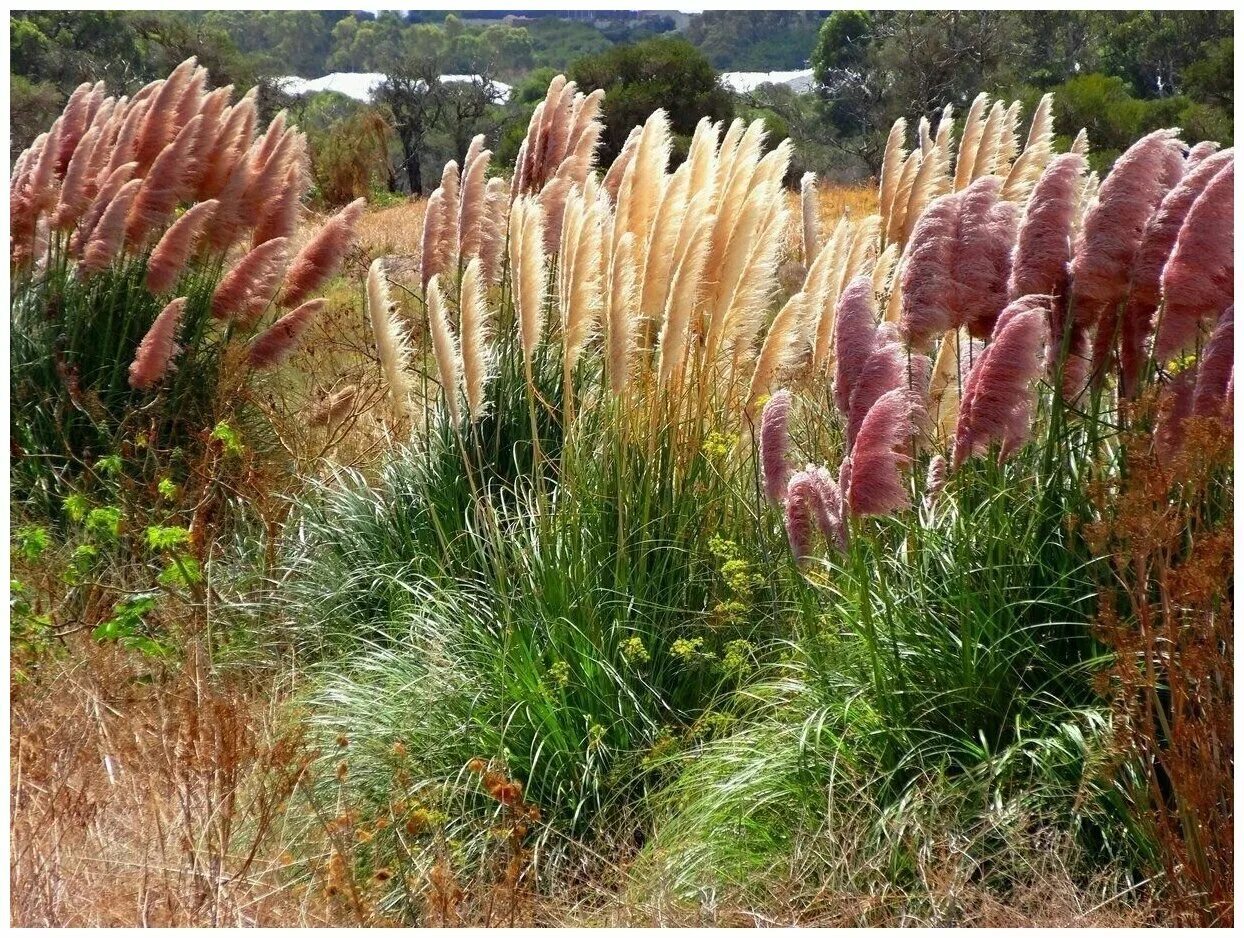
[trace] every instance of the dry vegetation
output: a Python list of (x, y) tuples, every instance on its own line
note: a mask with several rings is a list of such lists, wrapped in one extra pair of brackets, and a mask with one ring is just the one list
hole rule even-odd
[[(1223, 246), (1233, 154), (1187, 150), (1169, 130), (1142, 139), (1103, 181), (1087, 170), (1084, 136), (1056, 155), (1048, 95), (1022, 132), (1020, 105), (977, 98), (965, 118), (895, 125), (877, 187), (783, 186), (791, 148), (763, 139), (763, 124), (699, 125), (684, 164), (668, 166), (673, 139), (662, 111), (635, 129), (613, 167), (595, 167), (599, 98), (555, 79), (507, 181), (478, 137), (428, 200), (300, 220), (306, 148), (282, 117), (261, 133), (250, 97), (231, 105), (191, 62), (128, 102), (86, 85), (14, 170), (14, 330), (30, 345), (13, 384), (22, 397), (14, 543), (10, 876), (14, 925), (1127, 925), (1231, 920), (1231, 495), (1231, 256)], [(172, 171), (209, 138), (211, 157)]]

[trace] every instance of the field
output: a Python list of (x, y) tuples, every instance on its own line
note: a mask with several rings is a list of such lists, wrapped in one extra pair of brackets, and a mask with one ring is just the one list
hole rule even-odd
[(597, 165), (602, 93), (554, 78), (512, 165), (499, 165), (480, 134), (428, 198), (310, 212), (307, 140), (284, 114), (264, 125), (253, 97), (212, 90), (193, 58), (128, 100), (85, 84), (14, 167), (11, 182), (11, 923), (25, 926), (716, 925), (1225, 925), (1233, 921), (1233, 151), (1153, 131), (1099, 175), (1086, 136), (1056, 147), (1051, 95), (1031, 109), (981, 94), (966, 111), (894, 124), (878, 180), (855, 188), (790, 177), (791, 143), (766, 138), (763, 121), (699, 122), (680, 161), (667, 113), (653, 112), (609, 165)]

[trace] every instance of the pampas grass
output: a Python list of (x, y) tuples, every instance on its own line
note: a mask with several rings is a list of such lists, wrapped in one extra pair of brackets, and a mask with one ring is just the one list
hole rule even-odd
[(265, 369), (274, 367), (286, 361), (295, 351), (314, 318), (321, 315), (327, 307), (327, 301), (313, 298), (278, 319), (266, 330), (253, 339), (248, 350), (248, 362), (254, 369)]
[(218, 205), (215, 200), (209, 200), (195, 205), (188, 210), (167, 230), (153, 249), (148, 265), (147, 287), (150, 292), (158, 295), (169, 291), (175, 284), (176, 280), (196, 246), (200, 235)]
[(178, 350), (175, 340), (178, 327), (187, 302), (185, 296), (173, 300), (163, 309), (141, 341), (128, 372), (128, 380), (131, 387), (141, 390), (149, 389), (160, 382), (166, 374), (172, 359)]
[(490, 366), (489, 337), (489, 312), (487, 308), (482, 270), (479, 258), (473, 258), (467, 265), (463, 277), (461, 293), (461, 352), (464, 389), (471, 421), (476, 422), (483, 416), (486, 405), (485, 388)]
[(430, 279), (426, 290), (429, 330), (432, 341), (432, 348), (441, 386), (442, 394), (452, 423), (456, 428), (460, 421), (459, 388), (461, 381), (461, 366), (457, 340), (450, 325), (445, 300), (441, 293), (439, 275)]
[(366, 204), (365, 200), (360, 198), (351, 203), (327, 221), (324, 225), (298, 253), (290, 263), (283, 286), (283, 303), (291, 306), (299, 303), (337, 273), (353, 238), (354, 228)]
[(395, 306), (390, 299), (383, 259), (377, 258), (369, 267), (366, 285), (367, 310), (381, 370), (387, 386), (391, 409), (394, 419), (400, 422), (409, 417), (411, 389), (408, 371), (411, 360), (411, 354), (405, 330), (397, 319)]

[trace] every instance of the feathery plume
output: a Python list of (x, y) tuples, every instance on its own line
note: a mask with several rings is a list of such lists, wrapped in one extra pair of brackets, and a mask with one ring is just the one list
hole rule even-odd
[(357, 385), (349, 384), (321, 400), (312, 412), (309, 422), (311, 426), (332, 426), (337, 424), (345, 418), (352, 408), (359, 394), (359, 389)]
[(911, 456), (905, 451), (913, 433), (916, 411), (915, 404), (907, 389), (899, 388), (887, 393), (877, 400), (863, 421), (852, 448), (840, 474), (840, 487), (852, 513), (857, 516), (886, 514), (909, 507), (910, 499), (902, 478), (903, 471), (911, 461)]
[(906, 120), (900, 117), (894, 122), (888, 135), (883, 154), (878, 197), (878, 213), (883, 220), (888, 221), (892, 211), (906, 154), (904, 150), (904, 144), (906, 137)]
[(992, 106), (981, 130), (980, 137), (972, 170), (972, 181), (994, 173), (998, 162), (1000, 144), (1006, 117), (1006, 109), (1001, 101), (995, 101)]
[(252, 235), (252, 246), (280, 237), (293, 237), (296, 232), (303, 190), (301, 167), (295, 162), (289, 162), (287, 166), (285, 178), (275, 189), (277, 194), (269, 199), (259, 218)]
[(834, 378), (833, 389), (835, 403), (844, 418), (850, 413), (850, 403), (856, 380), (876, 346), (876, 309), (870, 279), (861, 276), (852, 281), (843, 292), (836, 309)]
[(1162, 386), (1158, 399), (1158, 411), (1154, 431), (1154, 452), (1160, 463), (1168, 464), (1180, 453), (1186, 433), (1186, 421), (1193, 413), (1195, 391), (1196, 369), (1190, 368), (1179, 373), (1170, 381)]
[(1233, 302), (1234, 275), (1233, 232), (1234, 202), (1233, 198), (1234, 166), (1233, 161), (1222, 168), (1208, 183), (1189, 209), (1161, 278), (1163, 308), (1158, 326), (1154, 351), (1159, 362), (1166, 362), (1194, 344), (1205, 320), (1218, 314)]
[(88, 125), (88, 104), (92, 91), (92, 86), (88, 81), (79, 85), (70, 96), (60, 116), (61, 125), (55, 150), (52, 154), (54, 161), (54, 170), (57, 175), (63, 174)]
[[(462, 181), (458, 211), (458, 255), (465, 260), (479, 256), (486, 210), (487, 186), (486, 172), (491, 158), (491, 151), (479, 149), (466, 164), (467, 169)], [(481, 134), (476, 140), (482, 140)]]
[(883, 395), (897, 388), (909, 389), (913, 401), (918, 400), (929, 384), (930, 372), (929, 359), (924, 355), (907, 352), (899, 343), (888, 338), (893, 335), (892, 327), (886, 326), (879, 330), (876, 346), (853, 381), (845, 435), (846, 447), (850, 449), (869, 411)]
[(810, 266), (816, 254), (819, 243), (816, 197), (816, 174), (810, 172), (804, 174), (801, 180), (801, 189), (802, 253), (804, 264)]
[(188, 84), (197, 63), (192, 56), (177, 66), (168, 78), (157, 84), (151, 96), (136, 140), (133, 158), (139, 165), (139, 174), (146, 175), (155, 160), (165, 149), (177, 130), (174, 126), (177, 103)]
[(1067, 153), (1053, 158), (1034, 187), (1019, 227), (1007, 293), (1012, 300), (1031, 294), (1065, 295), (1068, 278), (1068, 264), (1071, 258), (1072, 225), (1087, 164), (1079, 154)]
[(377, 258), (370, 265), (366, 282), (367, 311), (380, 365), (388, 390), (393, 416), (401, 421), (409, 410), (410, 385), (408, 374), (410, 351), (404, 330), (397, 320), (388, 290), (383, 259)]
[(148, 389), (161, 382), (173, 357), (179, 350), (175, 342), (176, 334), (187, 300), (184, 296), (171, 301), (157, 317), (141, 341), (128, 372), (129, 385), (138, 390)]
[(1119, 331), (1120, 393), (1125, 397), (1132, 397), (1136, 392), (1148, 344), (1153, 335), (1154, 321), (1160, 299), (1162, 270), (1171, 254), (1180, 230), (1195, 200), (1219, 171), (1233, 161), (1233, 151), (1229, 149), (1204, 159), (1191, 168), (1166, 195), (1147, 223), (1133, 266), (1130, 288)]
[(445, 302), (440, 290), (439, 275), (429, 281), (426, 293), (429, 328), (434, 356), (444, 397), (451, 421), (455, 427), (459, 424), (460, 412), (458, 397), (460, 381), (460, 358), (456, 340), (447, 317)]
[(352, 202), (327, 221), (317, 234), (301, 249), (291, 262), (284, 281), (283, 299), (284, 305), (291, 306), (299, 303), (337, 273), (354, 236), (354, 229), (366, 205), (365, 199), (360, 198)]
[(1047, 297), (1025, 296), (1011, 303), (999, 318), (993, 337), (968, 374), (964, 384), (953, 456), (953, 467), (957, 468), (969, 457), (983, 452), (991, 440), (1008, 441), (1008, 449), (1014, 449), (1018, 442), (1013, 416), (1017, 410), (1024, 416), (1023, 433), (1027, 433), (1027, 417), (1030, 413), (1032, 397), (1031, 384), (1040, 375), (1042, 367), (1041, 351), (1046, 335)]
[(65, 230), (71, 228), (89, 204), (90, 196), (88, 188), (87, 169), (92, 160), (100, 132), (97, 128), (91, 128), (82, 138), (70, 157), (61, 186), (58, 203), (51, 224), (54, 229)]
[(679, 386), (682, 382), (691, 314), (698, 297), (711, 234), (716, 218), (710, 214), (701, 216), (685, 243), (679, 245), (678, 254), (672, 274), (672, 284), (667, 302), (659, 340), (659, 359), (658, 382), (663, 387)]
[(629, 360), (634, 341), (634, 327), (636, 321), (632, 314), (637, 289), (634, 259), (634, 234), (625, 231), (614, 249), (609, 277), (609, 302), (607, 314), (607, 371), (610, 390), (616, 395), (624, 394), (629, 378)]
[(775, 505), (784, 498), (790, 478), (791, 469), (787, 458), (790, 446), (789, 423), (792, 396), (788, 389), (780, 389), (767, 401), (762, 411), (759, 447), (765, 494)]
[(195, 205), (185, 212), (174, 224), (169, 227), (152, 252), (148, 265), (147, 288), (153, 294), (158, 295), (169, 291), (175, 284), (178, 276), (191, 254), (208, 220), (218, 205), (216, 201), (210, 200)]
[(249, 344), (248, 361), (251, 366), (258, 369), (273, 367), (286, 361), (294, 351), (314, 318), (322, 313), (327, 306), (327, 301), (321, 298), (308, 301), (283, 316)]
[(931, 511), (935, 508), (948, 479), (947, 459), (940, 453), (933, 456), (928, 466), (923, 503), (926, 511)]
[(426, 206), (420, 256), (421, 270), (421, 283), (425, 290), (432, 277), (444, 272), (443, 264), (444, 256), (439, 248), (444, 232), (444, 216), (443, 207), (445, 199), (444, 189), (438, 188), (430, 195)]
[(495, 284), (500, 280), (507, 236), (508, 216), (510, 201), (508, 186), (505, 180), (498, 178), (488, 180), (485, 197), (484, 217), (481, 228), (481, 242), (480, 246), (481, 272), (486, 284)]
[(525, 366), (530, 369), (535, 351), (541, 341), (544, 325), (544, 305), (546, 274), (546, 260), (543, 248), (543, 223), (542, 208), (537, 198), (519, 196), (514, 202), (511, 213), (510, 262), (514, 287), (514, 299)]
[(141, 246), (155, 229), (164, 224), (178, 203), (187, 164), (192, 158), (192, 149), (202, 119), (196, 115), (159, 154), (150, 167), (126, 223), (126, 240), (129, 245)]
[(118, 167), (104, 180), (90, 205), (78, 223), (70, 242), (70, 251), (76, 256), (80, 256), (94, 229), (105, 211), (122, 187), (129, 181), (138, 164), (131, 162)]
[(1034, 113), (1025, 147), (1008, 171), (1001, 192), (1001, 198), (1022, 204), (1050, 161), (1053, 141), (1053, 93), (1047, 93), (1040, 100)]
[(982, 92), (973, 101), (966, 116), (956, 164), (952, 191), (957, 192), (967, 187), (974, 179), (974, 171), (986, 123), (982, 118), (989, 96)]
[(1229, 306), (1220, 316), (1216, 326), (1200, 357), (1198, 365), (1192, 409), (1193, 416), (1217, 416), (1222, 412), (1226, 403), (1233, 373), (1234, 357), (1234, 337), (1233, 306)]
[(565, 209), (566, 222), (559, 247), (559, 308), (562, 330), (564, 378), (568, 390), (573, 371), (579, 355), (599, 323), (604, 307), (602, 281), (602, 220), (597, 212), (595, 195), (588, 196), (576, 189), (572, 192)]
[(606, 173), (602, 185), (612, 201), (616, 203), (620, 186), (630, 164), (633, 160), (643, 128), (637, 125), (630, 132), (622, 148)]
[(485, 388), (489, 367), (489, 344), (488, 324), (489, 316), (486, 304), (481, 264), (479, 258), (472, 258), (465, 269), (461, 290), (461, 348), (463, 380), (470, 421), (478, 421), (483, 414), (485, 406)]
[(792, 551), (797, 561), (802, 561), (810, 555), (813, 525), (820, 532), (828, 545), (841, 552), (846, 550), (846, 529), (842, 514), (842, 496), (838, 485), (826, 469), (810, 465), (791, 478), (786, 496), (785, 522)]
[(126, 218), (131, 209), (142, 183), (140, 179), (132, 179), (121, 186), (102, 213), (83, 250), (82, 260), (78, 268), (79, 277), (105, 269), (111, 262), (121, 247), (124, 238)]
[(775, 317), (767, 332), (759, 354), (746, 397), (747, 407), (753, 407), (760, 398), (767, 394), (776, 376), (794, 364), (804, 351), (798, 341), (801, 336), (801, 327), (807, 315), (808, 299), (805, 293), (799, 292), (790, 297)]
[[(288, 238), (277, 238), (255, 247), (240, 259), (222, 278), (214, 291), (211, 303), (211, 314), (219, 320), (241, 312), (248, 312), (254, 298), (263, 296), (262, 285), (273, 282), (282, 270), (289, 246)], [(271, 299), (271, 293), (265, 299)]]
[[(1074, 310), (1074, 321), (1068, 324), (1074, 336), (1070, 343), (1060, 336), (1053, 339), (1072, 346), (1072, 352), (1082, 357), (1082, 348), (1092, 342), (1096, 378), (1103, 377), (1107, 357), (1115, 341), (1121, 304), (1125, 300), (1131, 277), (1132, 267), (1148, 220), (1167, 191), (1178, 182), (1183, 169), (1182, 145), (1173, 130), (1158, 130), (1141, 139), (1120, 157), (1100, 188), (1094, 204), (1089, 208), (1076, 242), (1071, 271), (1071, 306)], [(1081, 359), (1074, 363), (1068, 360), (1064, 393), (1075, 396), (1079, 392), (1087, 364)], [(1094, 332), (1100, 333), (1100, 339), (1093, 343)]]

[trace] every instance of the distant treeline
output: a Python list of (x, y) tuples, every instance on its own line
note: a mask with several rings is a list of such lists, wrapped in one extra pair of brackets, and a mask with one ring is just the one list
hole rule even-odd
[[(263, 86), (261, 101), (269, 113), (288, 105), (320, 149), (311, 156), (326, 171), (319, 192), (328, 201), (357, 196), (360, 189), (419, 191), (426, 172), (457, 156), (474, 134), (485, 133), (501, 162), (513, 150), (550, 75), (558, 71), (607, 88), (608, 148), (624, 137), (634, 116), (662, 106), (673, 115), (675, 132), (687, 138), (699, 116), (765, 118), (774, 137), (791, 136), (802, 169), (848, 180), (875, 173), (886, 131), (896, 117), (934, 116), (948, 102), (961, 112), (980, 90), (1033, 105), (1044, 92), (1055, 91), (1057, 133), (1069, 137), (1085, 126), (1098, 163), (1105, 164), (1140, 134), (1158, 126), (1179, 126), (1186, 139), (1232, 142), (1234, 61), (1232, 12), (815, 11), (714, 11), (691, 15), (663, 12), (585, 11), (360, 12), (283, 10), (171, 12), (18, 12), (11, 17), (11, 158), (47, 124), (79, 82), (105, 80), (113, 90), (133, 91), (192, 54), (208, 69), (214, 85)], [(296, 101), (285, 99), (264, 79), (285, 74), (312, 78), (337, 71), (382, 72), (393, 79), (373, 106), (326, 94)], [(767, 85), (748, 95), (731, 95), (716, 85), (716, 72), (806, 69), (815, 69), (816, 94)], [(516, 95), (503, 106), (489, 99), (484, 88), (439, 86), (437, 75), (466, 72), (516, 86)]]

